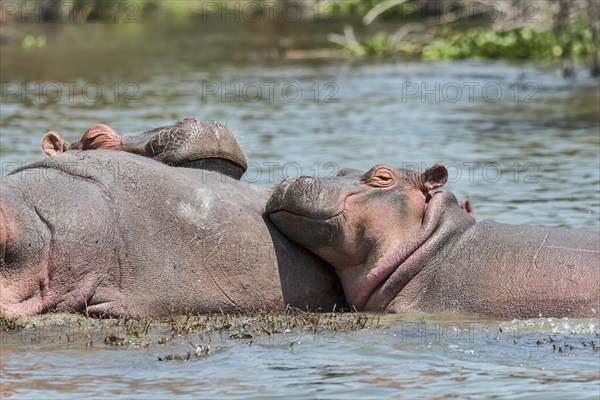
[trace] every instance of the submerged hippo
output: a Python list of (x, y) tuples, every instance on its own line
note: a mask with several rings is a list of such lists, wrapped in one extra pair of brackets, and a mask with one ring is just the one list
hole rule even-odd
[(457, 311), (497, 317), (598, 317), (600, 310), (600, 233), (591, 231), (503, 224), (487, 221), (477, 223), (461, 210), (452, 192), (436, 189), (446, 183), (448, 174), (444, 166), (438, 164), (423, 173), (395, 169), (385, 165), (379, 165), (364, 173), (354, 170), (341, 170), (337, 177), (318, 179), (307, 177), (286, 180), (277, 186), (268, 202), (266, 209), (272, 222), (290, 239), (317, 254), (333, 266), (341, 281), (349, 305), (364, 311), (420, 312)]
[[(106, 143), (89, 147), (87, 138), (99, 137), (94, 132), (115, 131), (105, 125), (87, 131), (81, 141), (67, 144), (57, 135), (46, 136), (45, 144), (56, 143), (56, 153), (71, 150), (42, 161), (27, 164), (2, 179), (0, 194), (0, 315), (9, 316), (37, 314), (53, 310), (124, 316), (163, 316), (173, 314), (249, 310), (281, 310), (288, 306), (304, 309), (329, 311), (343, 303), (343, 293), (336, 275), (321, 259), (291, 242), (276, 230), (263, 213), (268, 194), (261, 187), (232, 179), (221, 172), (210, 172), (194, 163), (194, 168), (175, 168), (147, 157), (119, 151), (77, 151), (72, 148), (103, 148)], [(199, 129), (214, 139), (210, 124), (187, 120), (176, 124), (183, 138), (196, 136)], [(157, 133), (164, 132), (162, 128), (152, 134), (145, 132), (139, 148), (151, 148), (154, 154), (165, 154), (174, 148), (180, 151), (182, 142), (174, 142), (157, 153)], [(223, 153), (214, 152), (214, 166), (219, 170), (225, 165)], [(133, 141), (117, 135), (123, 148), (130, 151)], [(208, 157), (196, 148), (191, 152), (201, 157)], [(182, 153), (184, 163), (195, 157)], [(230, 143), (220, 149), (236, 148)], [(196, 143), (209, 143), (200, 137)], [(245, 169), (236, 159), (234, 163)]]
[(124, 135), (119, 134), (112, 128), (103, 124), (97, 124), (88, 129), (80, 139), (75, 141), (65, 141), (57, 132), (51, 131), (45, 134), (42, 140), (42, 149), (48, 156), (54, 156), (63, 152), (73, 150), (120, 150), (148, 157), (172, 166), (186, 167), (217, 171), (239, 180), (247, 168), (247, 161), (242, 149), (233, 133), (225, 126), (215, 121), (201, 122), (194, 118), (187, 118), (173, 124), (155, 128), (150, 128), (140, 132)]

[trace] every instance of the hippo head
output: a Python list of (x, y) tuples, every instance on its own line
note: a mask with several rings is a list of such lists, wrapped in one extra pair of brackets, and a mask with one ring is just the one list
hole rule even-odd
[(65, 141), (57, 132), (51, 131), (46, 134), (42, 141), (42, 149), (47, 155), (52, 156), (71, 150), (120, 150), (148, 157), (172, 166), (197, 168), (218, 171), (238, 179), (243, 175), (247, 168), (247, 161), (243, 151), (236, 138), (234, 133), (224, 125), (214, 121), (202, 122), (194, 118), (186, 118), (173, 124), (155, 128), (150, 128), (140, 132), (126, 135), (122, 135), (108, 125), (96, 124), (89, 128), (79, 140), (71, 141)]
[(311, 177), (288, 178), (276, 187), (267, 204), (267, 211), (272, 222), (292, 240), (312, 250), (334, 266), (351, 266), (364, 261), (375, 243), (397, 240), (418, 229), (423, 221), (428, 203), (432, 197), (431, 191), (443, 185), (447, 180), (447, 169), (441, 165), (436, 165), (422, 174), (393, 168), (386, 165), (377, 165), (365, 173), (351, 169), (342, 169), (335, 178), (318, 180)]
[[(334, 267), (341, 281), (349, 303), (362, 310), (377, 288), (433, 234), (446, 207), (460, 209), (456, 199), (452, 193), (436, 189), (444, 185), (449, 177), (446, 167), (438, 163), (422, 173), (378, 165), (363, 173), (357, 170), (343, 169), (334, 177), (319, 179), (304, 176), (292, 179), (288, 178), (275, 187), (266, 207), (269, 218), (289, 239), (314, 252)], [(465, 212), (461, 211), (462, 216), (469, 218)]]

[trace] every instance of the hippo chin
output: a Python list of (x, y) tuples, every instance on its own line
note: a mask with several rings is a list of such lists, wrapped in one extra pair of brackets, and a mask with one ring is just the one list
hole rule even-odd
[(186, 167), (217, 171), (239, 180), (247, 168), (247, 161), (243, 151), (232, 131), (222, 124), (213, 121), (201, 122), (194, 118), (188, 118), (170, 125), (149, 129), (135, 133), (122, 135), (109, 126), (102, 124), (96, 124), (89, 128), (79, 140), (69, 142), (64, 140), (57, 132), (51, 131), (46, 133), (42, 141), (42, 149), (48, 156), (54, 156), (63, 152), (73, 150), (120, 150), (148, 157), (172, 166)]
[(364, 173), (354, 170), (343, 170), (335, 177), (320, 179), (305, 177), (285, 180), (275, 188), (267, 204), (266, 210), (270, 219), (289, 239), (314, 252), (334, 267), (341, 281), (349, 305), (365, 311), (412, 312), (456, 311), (498, 317), (598, 317), (600, 310), (600, 233), (590, 231), (503, 224), (487, 221), (477, 223), (462, 209), (451, 192), (437, 189), (447, 182), (447, 169), (439, 163), (422, 174), (379, 165)]
[(0, 316), (32, 315), (54, 310), (125, 316), (164, 316), (172, 314), (250, 310), (281, 310), (288, 306), (304, 309), (329, 311), (343, 303), (343, 293), (336, 275), (322, 260), (288, 240), (273, 227), (263, 213), (268, 192), (258, 186), (231, 179), (220, 173), (190, 168), (173, 168), (149, 158), (119, 151), (68, 151), (51, 158), (25, 165), (2, 179), (0, 194)]

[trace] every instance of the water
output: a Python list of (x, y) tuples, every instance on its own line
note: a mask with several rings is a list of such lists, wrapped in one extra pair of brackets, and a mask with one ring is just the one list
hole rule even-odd
[[(367, 328), (343, 333), (320, 330), (315, 333), (295, 327), (274, 336), (252, 332), (252, 339), (231, 339), (232, 330), (225, 332), (174, 334), (167, 324), (156, 324), (139, 338), (110, 320), (91, 322), (72, 319), (69, 325), (46, 325), (43, 318), (35, 318), (21, 331), (3, 334), (3, 396), (10, 395), (43, 398), (58, 396), (126, 396), (134, 398), (163, 398), (175, 395), (209, 398), (222, 397), (364, 397), (368, 398), (409, 397), (538, 398), (597, 398), (598, 390), (599, 336), (600, 324), (587, 320), (539, 319), (506, 322), (425, 315), (383, 316), (367, 315)], [(193, 355), (187, 360), (163, 360), (169, 355), (184, 355), (190, 351), (190, 342), (195, 346), (211, 345), (210, 355), (197, 357)], [(104, 338), (111, 335), (128, 340), (125, 345), (116, 347), (104, 343)]]
[[(90, 25), (48, 28), (48, 47), (31, 51), (2, 47), (2, 96), (0, 125), (2, 176), (21, 163), (41, 158), (40, 139), (50, 128), (73, 140), (89, 126), (102, 121), (123, 132), (169, 123), (189, 116), (222, 121), (236, 130), (252, 164), (245, 179), (267, 187), (285, 175), (330, 175), (342, 167), (365, 169), (379, 163), (423, 168), (441, 160), (450, 168), (449, 188), (460, 198), (469, 197), (480, 220), (600, 230), (600, 136), (598, 83), (581, 72), (575, 80), (564, 80), (553, 70), (540, 67), (478, 61), (425, 63), (421, 62), (277, 59), (279, 37), (297, 37), (295, 47), (310, 51), (323, 45), (325, 31), (338, 29), (332, 25), (314, 32), (302, 25), (261, 31), (241, 24), (230, 29), (197, 23), (174, 27)], [(598, 319), (506, 321), (469, 320), (465, 317), (385, 316), (378, 327), (342, 333), (264, 335), (253, 341), (212, 338), (210, 355), (183, 361), (159, 362), (158, 357), (189, 352), (189, 341), (204, 343), (199, 337), (183, 337), (164, 344), (113, 346), (104, 344), (106, 331), (91, 337), (92, 344), (78, 336), (73, 340), (51, 329), (40, 334), (46, 316), (25, 330), (1, 334), (1, 395), (31, 398), (98, 396), (161, 398), (176, 395), (191, 397), (448, 397), (597, 398), (600, 394), (600, 354), (589, 343), (600, 344)], [(75, 88), (69, 97), (68, 84)]]

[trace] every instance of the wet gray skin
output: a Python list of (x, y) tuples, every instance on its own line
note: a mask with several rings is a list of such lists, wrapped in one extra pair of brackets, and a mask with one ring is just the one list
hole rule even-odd
[(149, 158), (122, 152), (99, 150), (95, 151), (70, 151), (20, 167), (3, 180), (0, 195), (0, 316), (33, 315), (55, 310), (138, 317), (193, 313), (263, 310), (283, 310), (288, 306), (311, 310), (331, 311), (343, 303), (342, 289), (332, 269), (316, 256), (288, 240), (274, 228), (263, 212), (268, 193), (263, 188), (230, 178), (220, 173), (192, 168), (173, 168)]
[(447, 182), (447, 169), (439, 163), (422, 174), (379, 165), (364, 173), (354, 170), (342, 170), (337, 177), (318, 179), (303, 177), (285, 180), (274, 189), (266, 208), (270, 219), (289, 239), (314, 252), (334, 267), (341, 281), (349, 305), (364, 311), (412, 312), (457, 311), (497, 317), (517, 318), (538, 317), (597, 317), (600, 310), (600, 234), (592, 231), (503, 224), (487, 221), (477, 223), (460, 206), (452, 192), (437, 189)]
[(52, 156), (71, 150), (120, 150), (152, 158), (168, 165), (217, 171), (239, 180), (247, 168), (247, 159), (233, 132), (224, 125), (213, 121), (201, 122), (193, 118), (187, 118), (176, 123), (162, 127), (152, 128), (135, 133), (122, 135), (112, 128), (103, 124), (97, 124), (89, 128), (79, 140), (73, 141), (65, 141), (58, 133), (51, 131), (46, 134), (42, 141), (42, 149), (47, 155)]

